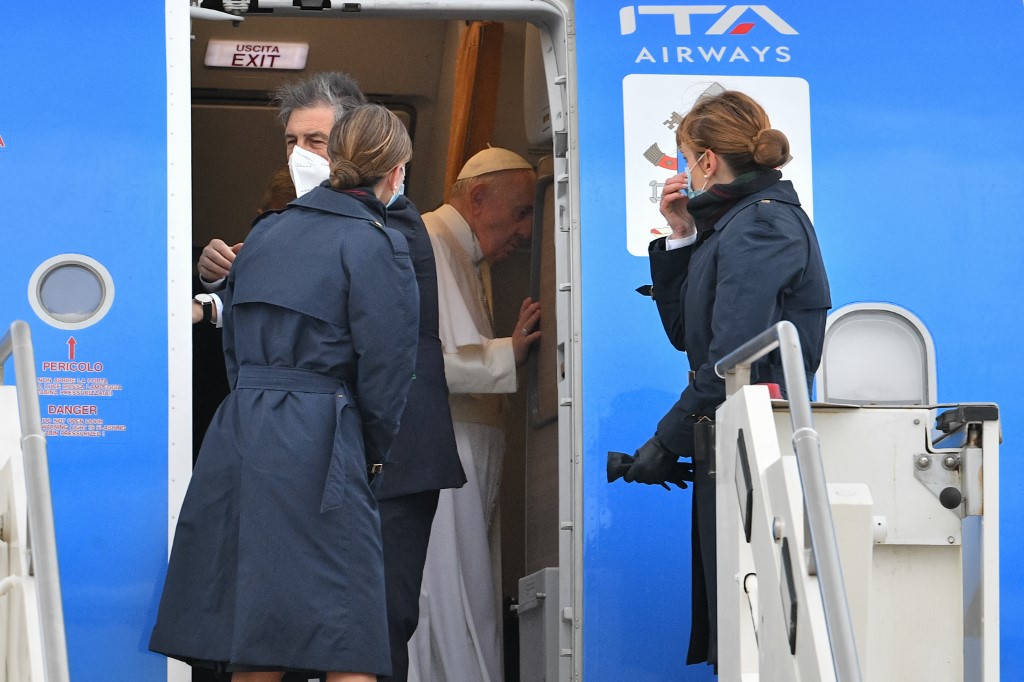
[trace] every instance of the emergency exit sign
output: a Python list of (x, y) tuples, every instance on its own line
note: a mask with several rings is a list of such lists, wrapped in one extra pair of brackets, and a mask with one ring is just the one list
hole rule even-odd
[(255, 42), (219, 40), (210, 40), (208, 46), (204, 62), (206, 66), (216, 67), (252, 69), (302, 70), (305, 65), (309, 47), (307, 43)]

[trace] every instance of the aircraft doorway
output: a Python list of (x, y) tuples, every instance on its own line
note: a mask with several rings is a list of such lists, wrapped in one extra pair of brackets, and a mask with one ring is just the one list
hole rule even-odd
[[(359, 19), (326, 12), (314, 18), (249, 14), (238, 28), (229, 23), (193, 21), (192, 50), (192, 273), (198, 253), (214, 237), (231, 244), (243, 242), (271, 176), (286, 163), (283, 130), (270, 97), (280, 84), (320, 71), (342, 70), (356, 78), (369, 100), (385, 104), (405, 122), (413, 140), (414, 156), (408, 167), (407, 193), (424, 213), (444, 203), (451, 126), (458, 87), (457, 70), (459, 42), (468, 22), (449, 19)], [(525, 244), (493, 270), (494, 326), (497, 337), (512, 334), (522, 299), (529, 295), (542, 302), (542, 339), (519, 374), (519, 391), (508, 398), (505, 413), (506, 450), (500, 487), (501, 595), (506, 625), (505, 669), (508, 682), (519, 679), (516, 622), (508, 607), (517, 599), (520, 579), (543, 568), (560, 566), (560, 504), (571, 507), (560, 494), (559, 448), (566, 449), (565, 418), (560, 425), (559, 393), (567, 391), (566, 333), (568, 305), (559, 299), (558, 282), (565, 280), (569, 259), (563, 251), (559, 265), (556, 242), (560, 237), (556, 225), (556, 203), (566, 204), (566, 186), (555, 182), (550, 128), (546, 139), (527, 131), (525, 99), (538, 99), (537, 92), (526, 93), (523, 72), (543, 62), (537, 29), (522, 20), (504, 22), (499, 68), (489, 76), (498, 79), (491, 144), (515, 150), (538, 167), (538, 213), (544, 218), (535, 224), (533, 246)], [(215, 40), (301, 42), (309, 44), (308, 61), (302, 72), (206, 67), (204, 58), (209, 41)], [(195, 336), (194, 379), (195, 449), (215, 406), (203, 394), (218, 396), (228, 387), (220, 374), (210, 384), (209, 360), (218, 353), (219, 339)], [(542, 101), (549, 96), (542, 76), (534, 84)], [(396, 46), (382, 59), (380, 45)]]

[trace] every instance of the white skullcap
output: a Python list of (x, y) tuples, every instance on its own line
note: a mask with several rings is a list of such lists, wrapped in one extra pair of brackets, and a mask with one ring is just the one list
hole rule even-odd
[(488, 173), (499, 171), (519, 169), (526, 169), (533, 170), (533, 166), (525, 159), (514, 152), (503, 148), (489, 147), (472, 156), (465, 164), (457, 177), (457, 181), (475, 177)]

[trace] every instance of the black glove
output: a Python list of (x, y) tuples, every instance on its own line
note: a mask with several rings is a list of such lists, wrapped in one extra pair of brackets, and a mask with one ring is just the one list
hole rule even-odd
[(667, 450), (656, 437), (652, 437), (632, 457), (623, 453), (608, 452), (607, 476), (609, 483), (621, 477), (628, 482), (639, 482), (647, 484), (659, 484), (669, 490), (667, 483), (671, 483), (682, 489), (688, 488), (686, 481), (693, 481), (693, 463), (678, 461), (678, 457)]

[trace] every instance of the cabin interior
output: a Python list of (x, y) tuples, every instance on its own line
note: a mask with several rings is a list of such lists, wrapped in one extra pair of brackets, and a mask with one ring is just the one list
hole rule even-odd
[[(340, 70), (353, 76), (371, 101), (387, 105), (407, 123), (415, 151), (407, 171), (406, 192), (424, 213), (443, 204), (446, 186), (464, 160), (488, 144), (512, 149), (537, 165), (544, 206), (538, 203), (533, 240), (493, 269), (495, 331), (500, 337), (512, 334), (521, 301), (528, 295), (542, 301), (542, 338), (520, 375), (518, 393), (509, 396), (506, 425), (506, 449), (500, 496), (503, 604), (516, 600), (519, 579), (546, 567), (558, 566), (558, 381), (564, 378), (556, 334), (554, 223), (551, 196), (551, 132), (544, 119), (547, 98), (538, 28), (524, 21), (473, 22), (454, 19), (368, 19), (341, 12), (311, 12), (306, 16), (246, 15), (244, 22), (193, 21), (191, 46), (193, 243), (195, 255), (214, 237), (231, 244), (244, 240), (271, 175), (286, 163), (283, 127), (277, 120), (271, 94), (281, 83), (320, 71)], [(205, 59), (210, 40), (308, 43), (307, 63), (301, 71), (206, 66)], [(517, 680), (518, 658), (515, 617), (506, 609), (505, 622), (507, 680)]]

